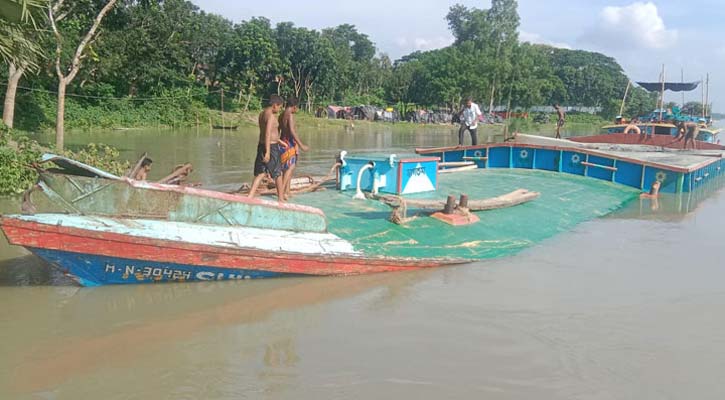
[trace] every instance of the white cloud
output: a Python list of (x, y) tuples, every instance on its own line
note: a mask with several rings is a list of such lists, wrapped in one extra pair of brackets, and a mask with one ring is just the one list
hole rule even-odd
[(566, 43), (560, 42), (556, 42), (543, 38), (540, 34), (523, 31), (519, 31), (519, 38), (521, 42), (526, 42), (540, 44), (548, 45), (553, 47), (567, 49), (572, 49), (572, 46)]
[(596, 27), (584, 35), (582, 39), (585, 41), (607, 49), (635, 49), (660, 50), (672, 46), (678, 38), (677, 30), (667, 28), (655, 3), (651, 2), (636, 2), (626, 6), (608, 6), (601, 11)]
[(404, 37), (400, 37), (396, 39), (396, 44), (401, 48), (407, 50), (415, 50), (426, 51), (445, 47), (451, 45), (454, 40), (452, 36), (437, 36), (439, 37), (429, 38), (418, 37), (411, 39)]

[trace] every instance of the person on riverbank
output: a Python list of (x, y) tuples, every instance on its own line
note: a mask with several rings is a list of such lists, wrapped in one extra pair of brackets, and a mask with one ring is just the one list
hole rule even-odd
[(284, 112), (279, 116), (280, 140), (286, 146), (285, 150), (281, 155), (281, 162), (283, 173), (284, 199), (289, 200), (291, 193), (291, 182), (300, 151), (308, 151), (309, 147), (302, 143), (297, 134), (296, 126), (294, 116), (298, 110), (298, 99), (293, 97), (288, 99)]
[(465, 132), (469, 131), (471, 137), (472, 145), (477, 145), (477, 127), (479, 119), (482, 113), (478, 105), (474, 103), (471, 97), (466, 99), (465, 105), (461, 113), (461, 125), (459, 131), (459, 146), (463, 146)]
[(561, 139), (561, 128), (564, 126), (565, 122), (565, 113), (563, 109), (557, 104), (554, 104), (554, 109), (557, 113), (558, 118), (556, 128), (556, 137), (557, 139)]
[(267, 174), (274, 180), (277, 189), (278, 201), (284, 202), (284, 195), (283, 191), (284, 187), (280, 158), (283, 146), (280, 142), (279, 129), (279, 124), (276, 117), (282, 107), (283, 101), (281, 97), (276, 95), (272, 95), (269, 100), (269, 104), (259, 115), (258, 121), (260, 134), (257, 149), (257, 153), (254, 166), (254, 173), (255, 177), (251, 188), (248, 197), (254, 197), (261, 182)]

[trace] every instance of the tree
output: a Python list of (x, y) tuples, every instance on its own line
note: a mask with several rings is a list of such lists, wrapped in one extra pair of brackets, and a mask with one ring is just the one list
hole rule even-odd
[(703, 112), (703, 106), (702, 102), (692, 101), (685, 103), (681, 113), (693, 116), (702, 116)]
[(517, 2), (514, 0), (492, 0), (492, 4), (486, 15), (487, 20), (491, 30), (489, 39), (492, 47), (495, 47), (494, 59), (499, 61), (493, 65), (493, 81), (491, 87), (491, 95), (489, 108), (489, 112), (492, 111), (496, 89), (499, 80), (508, 75), (511, 76), (511, 59), (514, 49), (518, 43), (518, 35), (519, 17), (517, 11)]
[(459, 45), (465, 42), (472, 42), (481, 47), (489, 45), (487, 42), (490, 37), (492, 32), (487, 15), (487, 10), (472, 8), (468, 8), (460, 4), (456, 4), (450, 8), (446, 18), (449, 28), (455, 39), (454, 45)]
[(621, 100), (629, 80), (616, 60), (612, 58), (599, 53), (577, 50), (560, 49), (542, 45), (538, 45), (547, 57), (555, 73), (563, 83), (566, 88), (566, 97), (560, 100), (582, 106), (597, 107), (605, 106), (612, 100)]
[[(490, 94), (489, 112), (493, 107), (498, 82), (510, 76), (512, 71), (511, 64), (513, 52), (518, 43), (518, 35), (519, 17), (517, 11), (517, 2), (513, 0), (492, 0), (490, 9), (484, 10), (456, 5), (450, 8), (446, 18), (450, 29), (456, 40), (453, 46), (461, 46), (468, 42), (473, 43), (473, 48), (477, 50), (480, 57), (497, 60), (487, 66), (491, 69), (486, 70), (491, 82), (489, 86)], [(484, 73), (484, 69), (479, 69), (479, 73)]]
[(422, 72), (423, 67), (421, 63), (416, 57), (420, 55), (420, 52), (416, 52), (397, 61), (393, 64), (390, 78), (384, 82), (385, 92), (385, 96), (395, 103), (402, 102), (407, 103), (414, 102), (415, 98), (412, 93), (412, 87), (416, 79)]
[(330, 87), (335, 75), (334, 51), (332, 45), (328, 39), (320, 35), (318, 31), (294, 27), (293, 23), (279, 23), (276, 28), (276, 35), (279, 50), (288, 69), (288, 74), (290, 78), (294, 95), (299, 98), (304, 93), (308, 111), (310, 111), (318, 94), (324, 94), (324, 89)]
[(340, 97), (345, 98), (351, 96), (366, 96), (371, 93), (372, 83), (376, 80), (380, 65), (374, 58), (376, 50), (374, 45), (365, 34), (359, 33), (354, 25), (344, 24), (333, 28), (322, 29), (321, 37), (328, 40), (332, 47), (334, 60), (334, 77), (326, 82), (328, 85), (327, 90), (331, 98)]
[(270, 83), (280, 74), (284, 72), (284, 64), (280, 56), (274, 31), (266, 18), (254, 18), (249, 21), (242, 22), (234, 27), (233, 33), (223, 46), (218, 56), (217, 62), (220, 73), (220, 78), (231, 86), (237, 88), (241, 96), (245, 91), (247, 95), (244, 111), (248, 109), (251, 98), (256, 94), (260, 83)]
[(535, 105), (554, 103), (553, 98), (561, 97), (565, 92), (565, 87), (559, 78), (555, 75), (551, 66), (547, 61), (545, 54), (541, 52), (539, 47), (524, 43), (514, 48), (513, 57), (513, 73), (503, 90), (511, 104), (516, 107), (528, 108)]
[(72, 82), (80, 70), (82, 59), (85, 58), (85, 52), (87, 47), (96, 37), (97, 31), (103, 19), (106, 15), (114, 6), (117, 0), (109, 0), (98, 13), (94, 19), (92, 25), (83, 37), (76, 48), (71, 60), (70, 66), (65, 69), (65, 73), (61, 66), (61, 62), (63, 46), (63, 37), (58, 28), (58, 24), (67, 14), (68, 10), (64, 8), (64, 0), (59, 0), (51, 4), (48, 9), (49, 15), (49, 21), (56, 40), (55, 69), (58, 79), (56, 127), (56, 149), (62, 151), (64, 147), (64, 128), (65, 98), (67, 85)]
[(37, 42), (36, 23), (44, 14), (44, 2), (37, 0), (25, 0), (17, 2), (9, 0), (0, 0), (0, 20), (4, 23), (0, 24), (0, 56), (8, 65), (8, 76), (3, 108), (3, 122), (8, 128), (13, 128), (14, 122), (15, 101), (18, 84), (23, 75), (29, 71), (38, 71), (38, 61), (42, 56), (40, 46)]

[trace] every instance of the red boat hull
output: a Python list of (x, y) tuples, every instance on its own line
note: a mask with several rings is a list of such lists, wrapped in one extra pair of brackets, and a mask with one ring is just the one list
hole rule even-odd
[(120, 234), (44, 224), (5, 217), (0, 220), (2, 228), (10, 243), (28, 248), (36, 254), (62, 269), (83, 285), (94, 285), (167, 281), (242, 279), (295, 275), (348, 275), (411, 270), (460, 263), (454, 260), (424, 260), (393, 258), (367, 258), (362, 256), (279, 253), (250, 249), (237, 249), (195, 244), (167, 240), (143, 238)]

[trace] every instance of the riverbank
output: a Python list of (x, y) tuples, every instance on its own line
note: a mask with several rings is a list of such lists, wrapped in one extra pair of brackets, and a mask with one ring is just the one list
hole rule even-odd
[[(258, 110), (242, 112), (232, 111), (222, 112), (218, 109), (209, 108), (205, 103), (183, 91), (173, 91), (165, 95), (146, 101), (130, 98), (115, 99), (92, 102), (71, 98), (67, 98), (65, 125), (66, 132), (143, 129), (168, 129), (173, 130), (183, 128), (213, 129), (220, 126), (243, 128), (257, 126)], [(15, 128), (21, 132), (38, 133), (47, 133), (55, 130), (56, 99), (48, 93), (33, 93), (18, 95)], [(299, 111), (297, 118), (300, 128), (341, 128), (371, 124), (380, 124), (396, 126), (395, 130), (428, 129), (432, 128), (438, 130), (445, 127), (455, 130), (457, 125), (424, 124), (401, 122), (396, 123), (340, 120), (336, 119), (318, 118), (309, 113)], [(518, 131), (532, 133), (553, 134), (555, 123), (553, 113), (544, 124), (534, 122), (533, 113), (529, 119), (512, 119), (507, 122), (510, 131)], [(582, 114), (569, 114), (566, 122), (575, 126), (568, 127), (590, 131), (590, 125), (598, 127), (608, 122), (596, 115)], [(482, 125), (482, 130), (489, 132), (503, 131), (503, 125)]]

